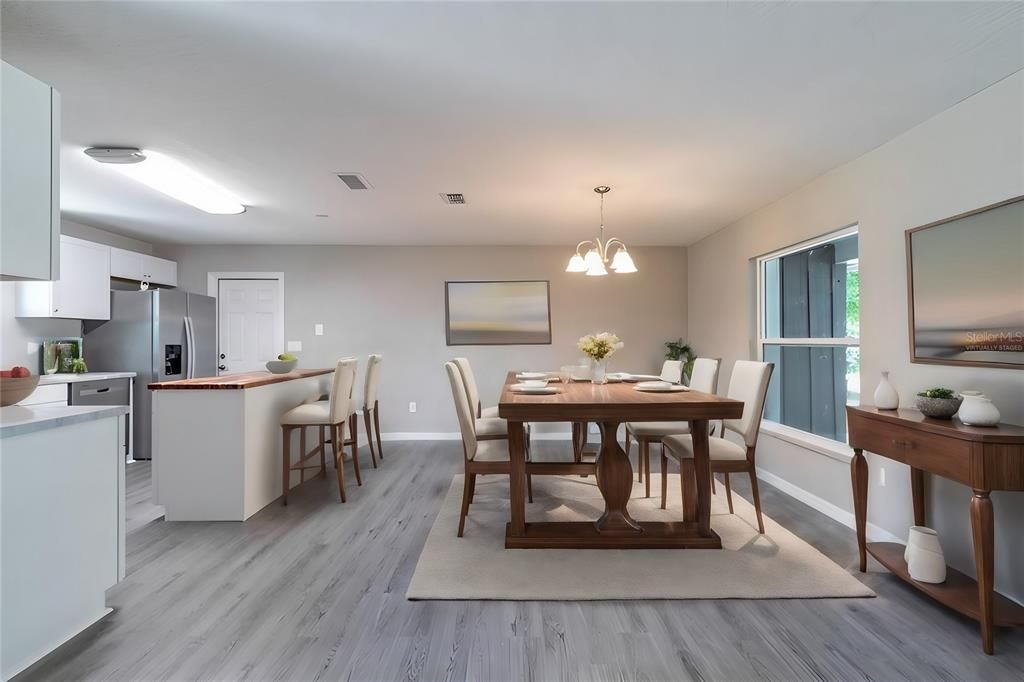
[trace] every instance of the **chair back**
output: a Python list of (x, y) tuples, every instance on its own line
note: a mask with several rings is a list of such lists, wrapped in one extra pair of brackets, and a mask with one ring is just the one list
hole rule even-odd
[(725, 429), (732, 430), (741, 436), (748, 447), (753, 447), (756, 443), (771, 375), (774, 367), (773, 363), (740, 360), (734, 364), (727, 397), (744, 402), (744, 410), (741, 418), (724, 421)]
[(660, 380), (678, 384), (682, 382), (682, 374), (683, 362), (678, 360), (666, 360), (663, 364), (660, 376)]
[(475, 415), (470, 407), (467, 391), (463, 380), (463, 376), (456, 362), (452, 361), (444, 364), (449, 380), (464, 446), (464, 455), (467, 460), (472, 460), (475, 456), (477, 448), (477, 439), (475, 429)]
[(715, 394), (717, 390), (721, 359), (697, 358), (694, 362), (689, 384), (690, 388), (697, 391), (710, 394)]
[(475, 419), (480, 415), (481, 404), (479, 391), (468, 359), (464, 357), (458, 357), (453, 360), (461, 374), (462, 382), (465, 388), (467, 398), (471, 408), (471, 412)]
[(382, 358), (382, 354), (370, 354), (368, 360), (364, 388), (364, 409), (371, 409), (377, 400), (377, 389), (379, 378), (379, 368)]
[(329, 412), (331, 423), (336, 424), (344, 421), (351, 413), (352, 400), (351, 395), (355, 379), (357, 360), (351, 357), (342, 359), (337, 362), (329, 399)]

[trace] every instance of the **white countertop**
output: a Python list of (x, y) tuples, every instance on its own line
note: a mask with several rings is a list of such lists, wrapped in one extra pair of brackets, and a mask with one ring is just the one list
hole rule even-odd
[(87, 372), (82, 374), (66, 373), (60, 373), (40, 376), (39, 385), (63, 384), (89, 381), (128, 378), (134, 378), (137, 374), (133, 372)]
[(126, 405), (104, 406), (77, 406), (49, 405), (27, 406), (15, 405), (0, 408), (0, 438), (6, 438), (67, 425), (128, 414), (130, 408)]

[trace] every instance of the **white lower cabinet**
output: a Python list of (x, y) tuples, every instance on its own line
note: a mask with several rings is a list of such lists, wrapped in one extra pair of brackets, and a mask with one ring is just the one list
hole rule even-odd
[[(105, 592), (124, 576), (124, 458), (119, 454), (124, 415), (106, 417), (2, 438), (3, 456), (0, 460), (0, 596), (3, 608), (0, 624), (0, 679), (9, 679), (107, 614)], [(29, 409), (7, 407), (4, 411)]]
[(15, 313), (16, 317), (61, 318), (92, 320), (110, 320), (110, 247), (71, 237), (61, 236), (61, 258), (59, 279), (51, 282), (17, 282)]

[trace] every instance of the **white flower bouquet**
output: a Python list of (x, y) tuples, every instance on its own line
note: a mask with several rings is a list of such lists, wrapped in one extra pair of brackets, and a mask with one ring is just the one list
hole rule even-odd
[(624, 346), (624, 344), (616, 334), (605, 332), (584, 336), (579, 339), (577, 346), (579, 350), (595, 361), (602, 361)]

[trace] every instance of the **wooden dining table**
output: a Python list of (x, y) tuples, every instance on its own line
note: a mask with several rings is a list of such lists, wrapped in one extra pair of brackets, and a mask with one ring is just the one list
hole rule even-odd
[[(721, 539), (711, 528), (711, 477), (708, 445), (709, 422), (722, 419), (736, 419), (742, 416), (744, 402), (715, 395), (688, 390), (676, 392), (647, 392), (636, 390), (635, 384), (623, 382), (598, 385), (585, 381), (549, 384), (558, 391), (551, 394), (523, 394), (510, 389), (517, 382), (514, 372), (510, 372), (503, 387), (498, 407), (498, 415), (507, 420), (511, 463), (511, 510), (505, 541), (505, 548), (657, 549), (703, 548), (721, 549)], [(638, 521), (632, 518), (627, 507), (633, 487), (633, 474), (629, 458), (617, 440), (618, 427), (623, 423), (641, 421), (688, 421), (693, 439), (696, 505), (684, 505), (687, 510), (679, 521)], [(605, 503), (604, 513), (594, 521), (558, 522), (526, 522), (526, 475), (563, 475), (578, 471), (582, 473), (587, 465), (596, 472), (596, 482)], [(527, 462), (524, 424), (529, 422), (596, 422), (601, 432), (601, 445), (594, 465), (556, 462)]]

